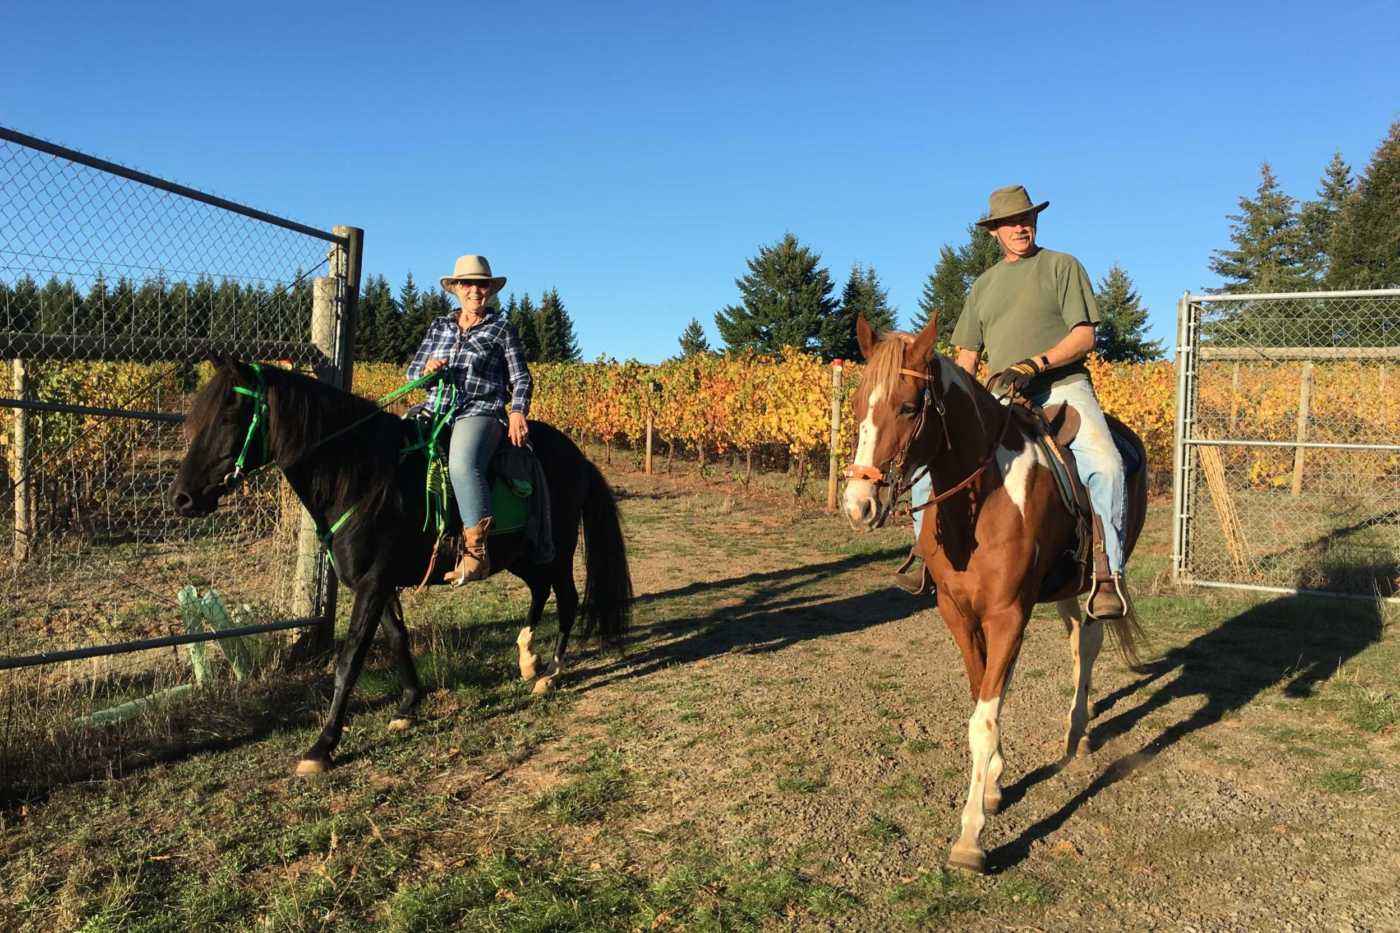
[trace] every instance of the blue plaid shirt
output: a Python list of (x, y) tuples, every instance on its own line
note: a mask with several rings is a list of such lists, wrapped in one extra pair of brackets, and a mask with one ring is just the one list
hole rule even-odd
[(421, 376), (428, 361), (435, 358), (446, 360), (445, 375), (429, 389), (428, 404), (433, 411), (441, 411), (450, 401), (454, 388), (453, 419), (474, 415), (501, 415), (508, 401), (510, 409), (528, 415), (533, 386), (518, 336), (501, 313), (487, 310), (477, 325), (465, 332), (457, 325), (457, 312), (434, 318), (407, 371), (410, 381)]

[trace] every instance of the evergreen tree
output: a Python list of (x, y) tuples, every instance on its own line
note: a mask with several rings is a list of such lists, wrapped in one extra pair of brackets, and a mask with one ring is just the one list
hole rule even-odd
[(1111, 362), (1145, 362), (1162, 358), (1164, 353), (1161, 341), (1148, 341), (1144, 332), (1147, 320), (1147, 310), (1142, 307), (1139, 294), (1134, 290), (1132, 280), (1116, 262), (1094, 290), (1101, 317), (1096, 330), (1096, 350), (1100, 357)]
[(405, 321), (407, 327), (401, 347), (399, 362), (404, 365), (413, 357), (426, 335), (429, 327), (433, 320), (446, 315), (453, 315), (460, 309), (456, 298), (441, 290), (421, 294), (418, 300), (418, 310), (416, 319), (412, 322)]
[(1319, 285), (1327, 279), (1329, 271), (1329, 251), (1336, 221), (1355, 188), (1350, 167), (1337, 151), (1326, 167), (1318, 192), (1318, 200), (1304, 203), (1299, 212), (1299, 221), (1303, 242), (1303, 260), (1306, 271), (1315, 284)]
[(926, 281), (919, 302), (919, 309), (912, 321), (914, 331), (921, 331), (932, 317), (938, 321), (937, 332), (940, 340), (949, 341), (972, 285), (981, 274), (1002, 260), (1002, 251), (996, 239), (982, 227), (972, 224), (968, 227), (968, 240), (956, 249), (946, 244), (941, 248), (938, 262)]
[(1233, 248), (1214, 251), (1210, 262), (1211, 270), (1227, 281), (1222, 290), (1228, 293), (1247, 293), (1292, 292), (1306, 290), (1311, 283), (1305, 263), (1306, 245), (1298, 219), (1295, 200), (1281, 190), (1269, 163), (1261, 164), (1261, 181), (1253, 198), (1239, 198), (1240, 213), (1229, 215)]
[(873, 266), (863, 267), (857, 262), (852, 267), (835, 313), (825, 320), (820, 335), (819, 350), (824, 359), (856, 359), (859, 355), (859, 347), (856, 335), (856, 324), (858, 317), (863, 315), (877, 333), (894, 329), (896, 316), (889, 303), (887, 290), (882, 288)]
[(1396, 120), (1390, 128), (1336, 219), (1329, 247), (1330, 261), (1327, 282), (1329, 287), (1340, 289), (1372, 289), (1400, 287), (1400, 211), (1400, 120)]
[(541, 348), (536, 323), (536, 309), (528, 294), (524, 295), (518, 302), (512, 292), (505, 311), (508, 321), (514, 329), (521, 344), (527, 363), (533, 363), (540, 359)]
[(357, 360), (371, 362), (387, 360), (386, 348), (389, 344), (387, 331), (396, 323), (394, 319), (396, 313), (388, 281), (381, 275), (373, 275), (367, 278), (358, 302), (355, 326), (355, 354)]
[(700, 322), (696, 318), (692, 318), (680, 336), (679, 341), (681, 358), (687, 358), (699, 354), (709, 353), (711, 349)]
[(539, 359), (543, 362), (578, 362), (581, 358), (581, 353), (574, 333), (573, 324), (556, 289), (552, 288), (543, 294), (535, 319), (540, 351)]
[(715, 321), (721, 337), (730, 351), (753, 349), (762, 352), (774, 352), (787, 345), (806, 351), (816, 350), (824, 322), (835, 312), (836, 304), (831, 295), (833, 284), (827, 270), (819, 268), (820, 256), (801, 244), (793, 234), (788, 233), (774, 245), (760, 247), (758, 255), (747, 261), (749, 273), (736, 280), (742, 304), (728, 306), (715, 314)]

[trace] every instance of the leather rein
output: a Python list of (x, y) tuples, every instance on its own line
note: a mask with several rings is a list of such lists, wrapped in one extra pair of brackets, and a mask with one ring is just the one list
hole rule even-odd
[[(866, 479), (877, 487), (888, 485), (893, 490), (880, 518), (881, 525), (902, 495), (911, 489), (920, 477), (918, 471), (908, 479), (903, 479), (905, 463), (912, 445), (923, 432), (930, 407), (938, 414), (944, 433), (944, 447), (940, 454), (953, 448), (948, 428), (946, 407), (941, 396), (934, 393), (926, 386), (923, 391), (923, 401), (908, 440), (900, 451), (891, 459), (888, 471), (883, 472), (872, 466), (852, 465), (845, 470), (846, 479)], [(1006, 416), (998, 436), (972, 473), (951, 488), (936, 494), (922, 504), (909, 506), (910, 514), (921, 511), (944, 501), (973, 485), (994, 461), (996, 452), (1004, 440), (1013, 418), (1012, 410), (1007, 406)], [(901, 367), (898, 373), (931, 384), (932, 374)], [(921, 470), (928, 473), (930, 466), (924, 465)]]

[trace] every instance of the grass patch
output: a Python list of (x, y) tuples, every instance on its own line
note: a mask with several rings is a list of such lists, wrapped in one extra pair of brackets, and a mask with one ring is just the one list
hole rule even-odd
[(880, 845), (888, 845), (905, 836), (905, 830), (896, 822), (880, 814), (873, 814), (869, 822), (864, 829), (864, 834)]
[(1342, 794), (1356, 794), (1365, 791), (1363, 770), (1350, 768), (1328, 770), (1317, 778), (1317, 785), (1329, 793)]
[(1010, 874), (998, 882), (994, 890), (998, 898), (1020, 906), (1046, 906), (1056, 901), (1056, 893), (1050, 885), (1033, 876), (1024, 874)]
[(960, 875), (944, 870), (933, 872), (922, 872), (911, 881), (900, 884), (890, 893), (890, 900), (899, 907), (903, 919), (912, 924), (928, 924), (944, 920), (953, 915), (973, 910), (981, 905), (982, 897), (969, 880)]
[(775, 781), (777, 790), (783, 793), (809, 794), (818, 792), (828, 786), (825, 774), (815, 774), (808, 771), (807, 766), (796, 765), (789, 767), (785, 773), (778, 776)]
[(545, 795), (536, 806), (563, 824), (579, 824), (600, 820), (612, 810), (615, 805), (629, 796), (631, 779), (622, 763), (621, 754), (615, 750), (599, 750), (593, 752), (586, 761), (571, 769), (576, 776), (572, 781)]

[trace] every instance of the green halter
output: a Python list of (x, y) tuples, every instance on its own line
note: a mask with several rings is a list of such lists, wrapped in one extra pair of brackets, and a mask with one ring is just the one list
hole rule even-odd
[[(266, 383), (260, 363), (248, 363), (249, 367), (255, 375), (257, 382), (256, 390), (238, 386), (232, 387), (235, 393), (250, 397), (253, 401), (253, 412), (241, 450), (235, 461), (233, 469), (225, 478), (225, 485), (231, 487), (241, 481), (244, 477), (269, 463), (269, 439), (267, 429), (267, 422), (269, 411)], [(251, 470), (245, 469), (249, 451), (258, 435), (261, 435), (262, 462)]]

